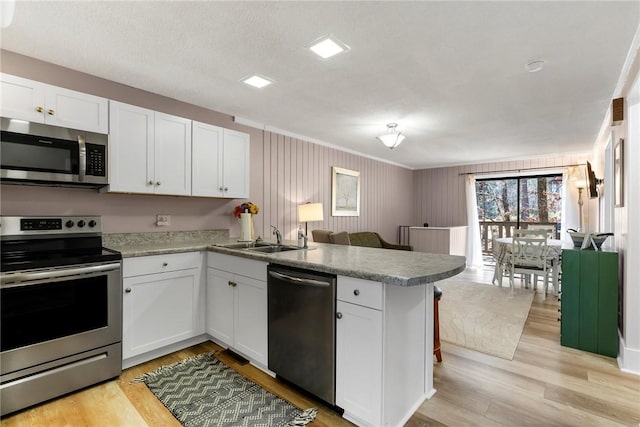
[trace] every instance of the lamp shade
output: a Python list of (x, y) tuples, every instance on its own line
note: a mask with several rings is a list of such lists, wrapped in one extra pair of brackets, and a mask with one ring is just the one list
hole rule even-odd
[(323, 203), (305, 203), (307, 204), (298, 205), (298, 221), (302, 223), (302, 222), (323, 221)]
[(398, 132), (396, 133), (391, 133), (380, 135), (378, 138), (385, 146), (392, 149), (398, 146), (405, 138), (405, 136)]
[(387, 126), (387, 133), (381, 135), (376, 138), (381, 142), (388, 148), (392, 149), (398, 146), (405, 138), (403, 134), (396, 130), (397, 124), (395, 123), (388, 123)]

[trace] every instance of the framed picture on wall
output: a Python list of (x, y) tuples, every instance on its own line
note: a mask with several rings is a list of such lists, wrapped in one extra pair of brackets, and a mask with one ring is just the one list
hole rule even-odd
[(616, 207), (624, 207), (624, 141), (621, 137), (616, 145), (614, 149), (614, 182), (615, 204)]
[(332, 216), (359, 216), (360, 212), (360, 172), (350, 170), (337, 167), (332, 167)]

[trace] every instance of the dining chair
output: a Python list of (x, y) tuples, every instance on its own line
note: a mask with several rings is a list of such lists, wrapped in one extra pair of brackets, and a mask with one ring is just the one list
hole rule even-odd
[(492, 281), (493, 285), (497, 281), (500, 287), (502, 287), (502, 279), (505, 272), (507, 268), (506, 258), (503, 253), (506, 249), (504, 246), (497, 242), (499, 236), (499, 232), (497, 226), (490, 226), (491, 235), (492, 255), (495, 265)]
[[(530, 224), (527, 229), (519, 229), (515, 231), (516, 234), (521, 236), (530, 237), (537, 236), (552, 239), (555, 237), (555, 227), (553, 226), (537, 224)], [(552, 271), (552, 283), (555, 295), (557, 295), (559, 288), (559, 276)], [(533, 289), (537, 291), (537, 284), (539, 275), (533, 273)], [(531, 275), (527, 275), (524, 279), (527, 288), (531, 283)], [(559, 263), (559, 259), (551, 259), (551, 263)], [(560, 268), (557, 266), (556, 270)]]
[(514, 237), (518, 236), (523, 237), (535, 237), (533, 236), (547, 237), (548, 233), (547, 229), (539, 228), (528, 228), (524, 229), (522, 228), (518, 228), (513, 231), (513, 235)]
[[(547, 230), (539, 229), (519, 228), (513, 230), (513, 237), (519, 236), (522, 237), (547, 237)], [(531, 282), (532, 274), (521, 274), (521, 279), (524, 283), (526, 288), (528, 289)], [(533, 289), (537, 291), (537, 275), (533, 275)]]
[(548, 239), (549, 238), (554, 238), (556, 233), (556, 227), (552, 225), (538, 224), (530, 224), (527, 226), (527, 230), (542, 230), (546, 231)]
[(544, 278), (543, 293), (543, 299), (546, 298), (551, 271), (551, 267), (552, 260), (549, 256), (548, 245), (546, 236), (527, 236), (515, 235), (513, 239), (510, 255), (509, 271), (510, 275), (510, 287), (512, 293), (514, 286), (514, 274), (519, 273), (523, 274), (540, 276)]

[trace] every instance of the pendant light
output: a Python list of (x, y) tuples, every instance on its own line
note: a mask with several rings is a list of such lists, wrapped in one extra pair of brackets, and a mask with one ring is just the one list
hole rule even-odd
[(387, 126), (387, 132), (377, 137), (377, 139), (381, 142), (388, 148), (393, 149), (399, 145), (406, 137), (396, 130), (397, 124), (395, 123), (388, 123)]

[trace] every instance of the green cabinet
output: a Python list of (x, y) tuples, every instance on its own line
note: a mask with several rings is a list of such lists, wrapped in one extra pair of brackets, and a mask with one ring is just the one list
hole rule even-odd
[(579, 349), (611, 357), (617, 357), (618, 347), (617, 315), (618, 309), (618, 252), (611, 252), (588, 250), (567, 249), (562, 251), (562, 287), (561, 310), (561, 345)]

